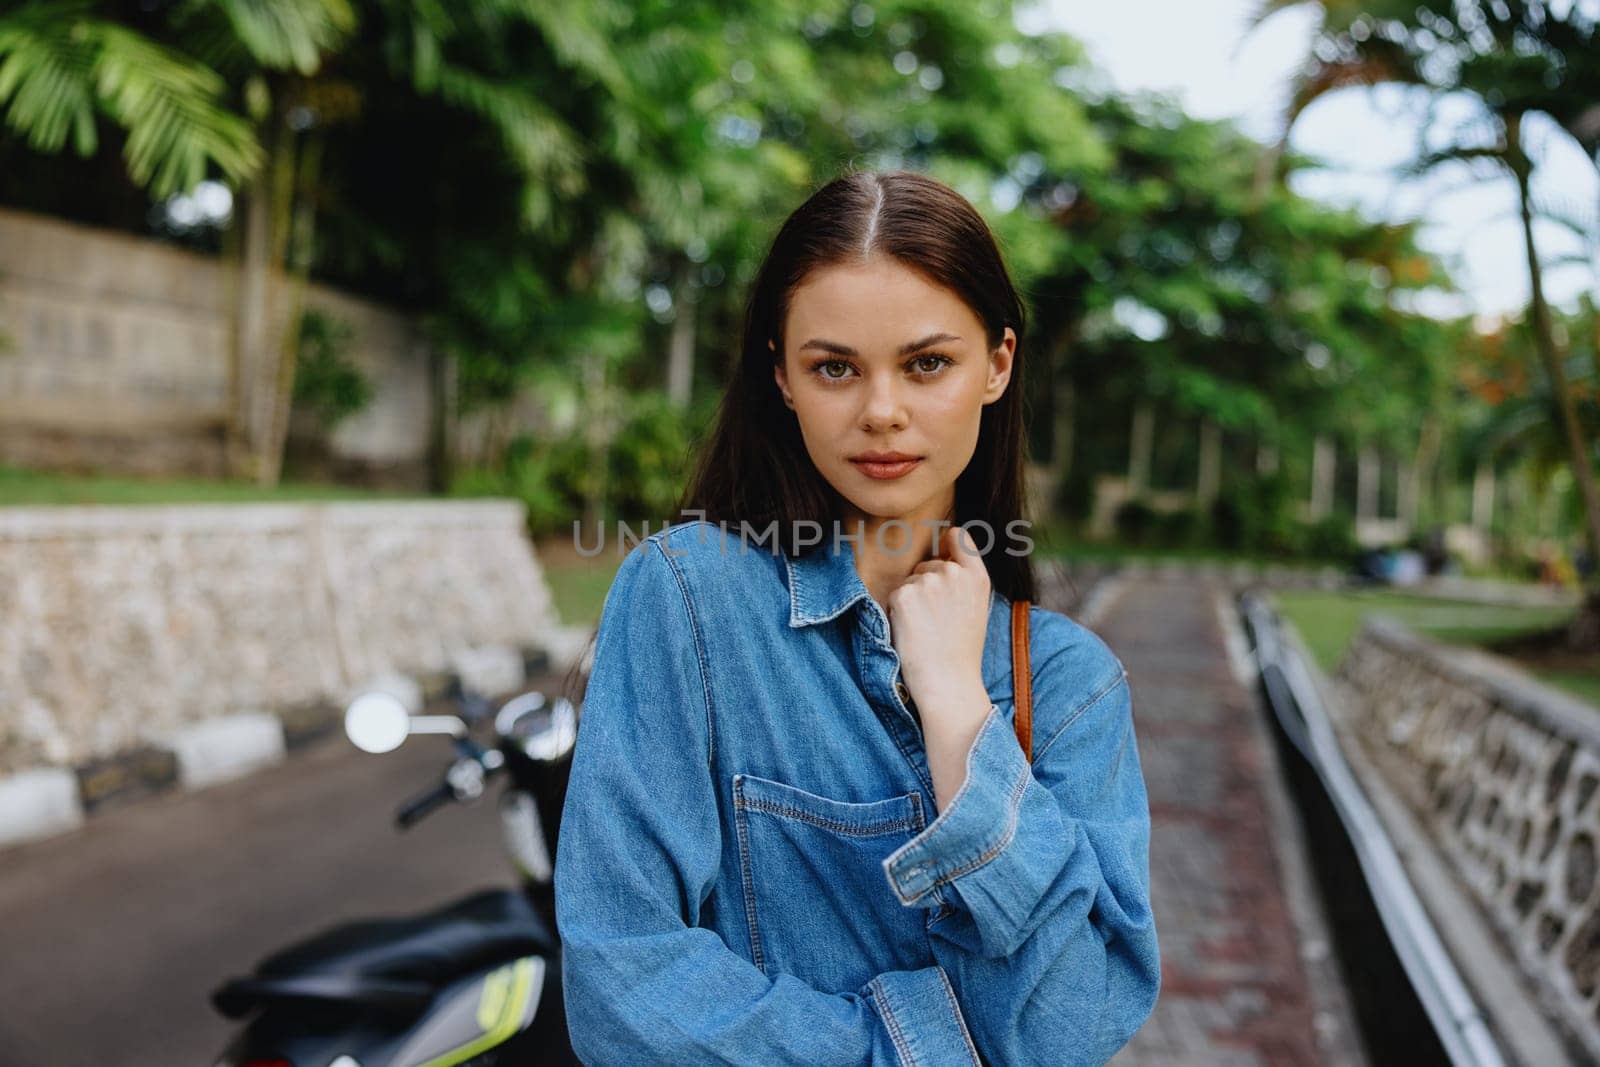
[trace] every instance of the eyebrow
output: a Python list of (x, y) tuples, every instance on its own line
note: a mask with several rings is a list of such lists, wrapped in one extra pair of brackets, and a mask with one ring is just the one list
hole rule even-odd
[[(897, 354), (905, 355), (941, 342), (952, 341), (961, 341), (961, 337), (945, 332), (939, 332), (927, 336), (919, 340), (902, 345)], [(852, 347), (823, 339), (813, 338), (801, 346), (801, 350), (813, 348), (844, 356), (856, 356), (860, 354)]]

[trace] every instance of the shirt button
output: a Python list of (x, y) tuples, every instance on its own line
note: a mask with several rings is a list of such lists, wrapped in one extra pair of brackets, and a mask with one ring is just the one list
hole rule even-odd
[(899, 698), (903, 704), (909, 705), (911, 701), (909, 691), (904, 682), (897, 680), (895, 684), (896, 691)]

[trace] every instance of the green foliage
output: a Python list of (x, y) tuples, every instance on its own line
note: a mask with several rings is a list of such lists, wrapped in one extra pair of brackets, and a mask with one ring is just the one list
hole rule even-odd
[[(1395, 85), (1420, 90), (1429, 100), (1428, 119), (1421, 128), (1414, 161), (1405, 169), (1417, 175), (1445, 166), (1479, 179), (1513, 177), (1529, 260), (1530, 308), (1536, 350), (1566, 443), (1566, 463), (1583, 490), (1586, 534), (1590, 553), (1600, 553), (1600, 499), (1596, 496), (1593, 447), (1583, 414), (1570, 403), (1560, 341), (1550, 327), (1542, 273), (1556, 264), (1536, 251), (1535, 219), (1553, 221), (1578, 235), (1586, 253), (1570, 259), (1592, 266), (1597, 232), (1592, 218), (1575, 215), (1563, 205), (1544, 204), (1535, 195), (1534, 175), (1546, 155), (1549, 139), (1534, 134), (1529, 116), (1546, 115), (1600, 167), (1600, 123), (1596, 122), (1595, 100), (1600, 94), (1600, 17), (1592, 4), (1526, 0), (1462, 3), (1455, 0), (1369, 0), (1354, 4), (1324, 0), (1316, 5), (1323, 16), (1308, 59), (1292, 86), (1289, 123), (1319, 97), (1347, 85)], [(1291, 4), (1291, 0), (1269, 0), (1260, 8), (1260, 19)]]
[(1292, 497), (1288, 480), (1281, 472), (1231, 479), (1213, 503), (1211, 521), (1217, 544), (1227, 550), (1278, 556), (1297, 554), (1303, 548), (1302, 525), (1293, 514), (1298, 503)]
[(91, 155), (98, 147), (97, 114), (105, 114), (125, 130), (124, 155), (130, 178), (159, 198), (183, 191), (198, 183), (213, 164), (232, 180), (242, 180), (260, 165), (263, 155), (248, 122), (226, 105), (226, 84), (216, 72), (194, 58), (119, 23), (96, 15), (93, 3), (36, 1), (0, 16), (0, 101), (7, 127), (40, 152), (55, 153), (69, 142), (79, 155)]
[(1195, 509), (1162, 510), (1153, 507), (1147, 502), (1136, 499), (1123, 503), (1114, 519), (1118, 545), (1124, 547), (1166, 549), (1198, 549), (1214, 547), (1206, 517)]
[(1347, 514), (1337, 512), (1304, 526), (1303, 553), (1327, 562), (1349, 562), (1360, 549), (1355, 537), (1353, 522)]
[(1136, 498), (1125, 502), (1118, 508), (1114, 518), (1115, 531), (1120, 544), (1135, 547), (1145, 547), (1152, 543), (1158, 519), (1158, 513), (1145, 501)]
[(1206, 518), (1201, 512), (1191, 507), (1158, 515), (1154, 532), (1156, 540), (1162, 547), (1183, 548), (1195, 548), (1209, 545), (1210, 539)]
[(529, 529), (535, 536), (566, 531), (582, 510), (583, 502), (598, 491), (603, 476), (615, 518), (655, 523), (677, 520), (672, 511), (688, 472), (686, 465), (696, 438), (705, 428), (711, 411), (704, 403), (684, 412), (674, 408), (658, 390), (623, 397), (624, 410), (616, 439), (605, 458), (597, 464), (583, 426), (569, 433), (538, 438), (525, 433), (514, 438), (498, 466), (473, 468), (460, 473), (451, 488), (452, 495), (470, 496), (501, 495), (519, 498), (527, 506)]
[(300, 317), (293, 399), (295, 406), (315, 410), (324, 427), (330, 429), (344, 419), (365, 407), (370, 401), (373, 390), (371, 382), (348, 357), (348, 349), (355, 332), (347, 322), (318, 309), (308, 309)]
[(175, 27), (217, 67), (232, 67), (242, 63), (273, 70), (292, 70), (304, 76), (316, 75), (328, 50), (337, 48), (356, 25), (356, 13), (350, 0), (191, 0), (177, 6)]
[(643, 519), (675, 520), (672, 510), (688, 476), (687, 461), (692, 457), (697, 436), (709, 422), (709, 412), (706, 406), (684, 413), (671, 406), (663, 392), (651, 391), (630, 396), (626, 420), (610, 454), (611, 498), (619, 514)]
[(1140, 498), (1124, 502), (1115, 515), (1116, 542), (1119, 547), (1168, 550), (1216, 549), (1228, 554), (1283, 559), (1310, 559), (1325, 563), (1341, 564), (1352, 560), (1358, 548), (1350, 518), (1340, 512), (1313, 523), (1298, 517), (1298, 502), (1291, 498), (1286, 480), (1277, 473), (1232, 481), (1206, 514), (1194, 508), (1163, 510)]
[(575, 437), (537, 442), (526, 434), (513, 440), (499, 467), (475, 467), (456, 472), (450, 491), (453, 496), (503, 496), (516, 498), (525, 505), (529, 531), (535, 535), (558, 531), (580, 511), (585, 477), (590, 468), (584, 443)]
[[(315, 130), (342, 115), (338, 136), (327, 136), (315, 190), (315, 278), (418, 313), (436, 344), (456, 362), (461, 409), (509, 404), (521, 391), (562, 390), (594, 435), (515, 444), (488, 469), (462, 474), (461, 491), (511, 493), (528, 501), (534, 524), (561, 525), (603, 488), (607, 510), (660, 517), (673, 499), (699, 418), (675, 414), (660, 397), (667, 330), (694, 306), (697, 409), (720, 389), (751, 277), (778, 221), (814, 188), (846, 167), (919, 169), (952, 183), (990, 220), (1029, 307), (1019, 387), (1037, 391), (1034, 418), (1052, 417), (1050, 388), (1069, 383), (1079, 400), (1073, 469), (1057, 496), (1068, 515), (1087, 515), (1097, 474), (1124, 469), (1130, 405), (1152, 399), (1176, 420), (1207, 418), (1235, 436), (1271, 438), (1289, 455), (1328, 425), (1368, 438), (1401, 437), (1437, 402), (1454, 329), (1403, 310), (1411, 292), (1447, 282), (1407, 227), (1375, 224), (1257, 180), (1270, 158), (1231, 124), (1194, 121), (1163, 100), (1113, 94), (1070, 36), (1016, 30), (1016, 5), (1002, 0), (832, 0), (731, 6), (702, 0), (541, 4), (512, 0), (417, 4), (406, 0), (185, 0), (121, 25), (96, 4), (33, 4), (0, 16), (0, 106), (25, 83), (66, 88), (57, 107), (6, 119), (51, 151), (71, 133), (92, 136), (96, 110), (125, 125), (139, 118), (108, 111), (83, 73), (110, 47), (90, 24), (138, 35), (175, 66), (222, 72), (229, 86), (194, 83), (175, 117), (152, 122), (180, 143), (173, 174), (218, 171), (235, 186), (252, 170), (256, 131), (241, 117), (291, 111)], [(1129, 516), (1138, 538), (1176, 545), (1220, 535), (1243, 544), (1288, 545), (1287, 509), (1259, 505), (1260, 515)], [(216, 123), (245, 131), (235, 164), (203, 133)], [(339, 377), (305, 366), (306, 388), (337, 397)]]

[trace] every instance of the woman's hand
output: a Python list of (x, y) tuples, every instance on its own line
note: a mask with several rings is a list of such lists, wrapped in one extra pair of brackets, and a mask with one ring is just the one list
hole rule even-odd
[(991, 584), (986, 567), (969, 533), (959, 526), (942, 527), (933, 558), (919, 563), (887, 599), (892, 642), (900, 659), (902, 677), (920, 713), (938, 807), (942, 811), (964, 780), (966, 755), (990, 710), (990, 701), (982, 679), (982, 662), (991, 602)]

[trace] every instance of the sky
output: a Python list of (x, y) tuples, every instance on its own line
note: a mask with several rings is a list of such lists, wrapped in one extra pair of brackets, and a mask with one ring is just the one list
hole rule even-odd
[[(1419, 310), (1440, 315), (1474, 312), (1485, 319), (1526, 307), (1529, 287), (1515, 188), (1509, 176), (1479, 182), (1455, 167), (1420, 179), (1398, 175), (1395, 169), (1416, 158), (1420, 133), (1419, 94), (1391, 88), (1341, 90), (1309, 106), (1292, 131), (1291, 146), (1326, 165), (1290, 178), (1296, 192), (1341, 205), (1354, 205), (1375, 219), (1424, 221), (1418, 241), (1449, 264), (1463, 294), (1437, 294), (1419, 303)], [(1305, 56), (1318, 20), (1312, 5), (1289, 9), (1246, 31), (1256, 0), (1124, 0), (1119, 4), (1082, 0), (1045, 0), (1019, 20), (1026, 30), (1060, 29), (1081, 40), (1117, 90), (1169, 92), (1198, 118), (1234, 118), (1248, 134), (1266, 142), (1278, 139), (1290, 76)], [(1540, 152), (1534, 196), (1586, 221), (1590, 233), (1600, 233), (1600, 173), (1571, 140), (1551, 123), (1529, 120), (1528, 139)], [(1543, 263), (1577, 254), (1584, 262), (1546, 267), (1546, 290), (1553, 303), (1571, 308), (1579, 294), (1600, 285), (1600, 263), (1569, 230), (1549, 222), (1537, 224), (1535, 234)], [(1469, 108), (1446, 105), (1440, 112), (1451, 122), (1469, 116)]]

